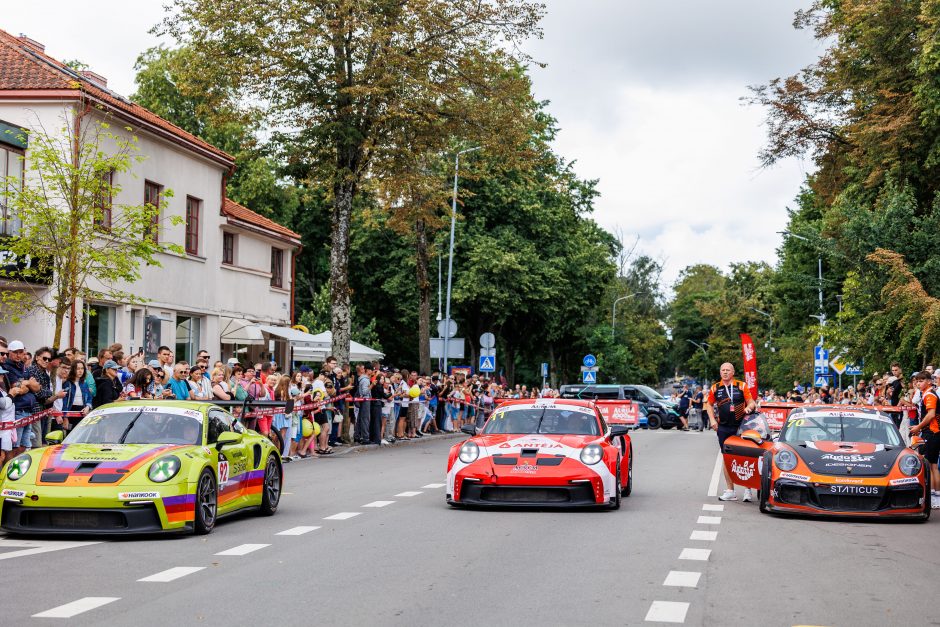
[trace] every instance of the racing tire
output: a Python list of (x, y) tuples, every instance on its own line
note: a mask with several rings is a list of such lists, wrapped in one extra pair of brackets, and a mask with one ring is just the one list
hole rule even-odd
[(647, 425), (648, 429), (654, 430), (659, 429), (662, 425), (662, 420), (659, 414), (653, 413), (648, 415), (647, 420)]
[(772, 472), (772, 454), (769, 452), (765, 452), (763, 462), (763, 471), (761, 478), (761, 486), (758, 497), (759, 509), (760, 513), (768, 513), (767, 502), (769, 497), (770, 487), (770, 479)]
[(633, 462), (633, 456), (632, 443), (630, 449), (628, 463), (628, 477), (626, 485), (622, 487), (621, 492), (622, 497), (628, 497), (631, 495), (632, 491), (633, 478), (632, 474)]
[(614, 492), (614, 498), (610, 505), (610, 510), (619, 510), (621, 506), (621, 484), (620, 471), (621, 469), (620, 460), (618, 459), (616, 470)]
[(283, 472), (282, 467), (275, 454), (270, 454), (265, 465), (264, 478), (262, 488), (262, 499), (261, 503), (260, 514), (264, 516), (270, 516), (276, 513), (282, 492), (283, 478)]
[(201, 474), (197, 483), (195, 505), (194, 534), (199, 535), (205, 535), (212, 531), (216, 523), (218, 511), (218, 493), (215, 476), (211, 469), (205, 468)]

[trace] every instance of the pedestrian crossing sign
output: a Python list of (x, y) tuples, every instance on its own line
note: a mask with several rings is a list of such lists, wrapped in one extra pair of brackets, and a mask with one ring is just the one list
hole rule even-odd
[(818, 387), (829, 386), (831, 379), (831, 375), (817, 375), (814, 381), (814, 387)]
[(597, 371), (585, 371), (581, 373), (583, 378), (583, 383), (588, 384), (596, 384), (597, 380)]
[(479, 361), (479, 372), (487, 372), (491, 373), (496, 371), (495, 356), (480, 356)]

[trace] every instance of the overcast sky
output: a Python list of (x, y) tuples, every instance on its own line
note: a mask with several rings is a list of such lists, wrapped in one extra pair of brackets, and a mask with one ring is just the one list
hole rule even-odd
[[(529, 43), (529, 51), (548, 68), (532, 70), (537, 97), (552, 101), (549, 110), (560, 122), (557, 152), (573, 162), (580, 177), (600, 179), (596, 218), (607, 229), (619, 228), (630, 238), (640, 236), (640, 250), (665, 261), (664, 280), (668, 286), (686, 265), (705, 262), (724, 267), (733, 261), (762, 260), (772, 262), (786, 221), (786, 206), (791, 206), (809, 165), (792, 160), (770, 170), (758, 170), (757, 153), (764, 141), (763, 111), (740, 104), (748, 85), (791, 74), (814, 59), (821, 50), (809, 33), (792, 29), (793, 12), (808, 5), (810, 0), (549, 0), (543, 40)], [(133, 92), (133, 64), (139, 52), (159, 42), (147, 31), (163, 17), (162, 0), (94, 0), (81, 6), (61, 0), (35, 0), (5, 4), (0, 27), (14, 34), (23, 33), (45, 44), (47, 52), (58, 59), (79, 59), (109, 79), (109, 87), (127, 96)]]

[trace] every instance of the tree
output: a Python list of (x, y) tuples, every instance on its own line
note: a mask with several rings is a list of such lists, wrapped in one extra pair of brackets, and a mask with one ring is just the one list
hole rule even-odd
[[(114, 181), (114, 175), (129, 172), (134, 164), (144, 160), (137, 153), (137, 139), (131, 127), (125, 127), (122, 133), (113, 132), (106, 116), (103, 120), (87, 108), (77, 112), (74, 118), (65, 114), (61, 128), (48, 131), (38, 119), (33, 129), (23, 131), (20, 140), (29, 143), (25, 183), (20, 191), (20, 181), (13, 176), (0, 185), (0, 199), (21, 224), (18, 233), (5, 242), (7, 250), (18, 260), (40, 260), (28, 266), (5, 267), (0, 274), (13, 287), (0, 293), (6, 314), (16, 320), (25, 313), (39, 309), (49, 312), (55, 320), (53, 346), (61, 346), (65, 318), (77, 299), (102, 299), (126, 303), (143, 302), (134, 292), (119, 288), (120, 284), (131, 284), (140, 278), (139, 264), (158, 265), (157, 252), (183, 253), (182, 248), (173, 244), (159, 243), (147, 235), (159, 214), (153, 205), (114, 204), (112, 200), (121, 189)], [(171, 223), (180, 223), (181, 217), (168, 218)], [(163, 196), (172, 196), (171, 190), (164, 190)]]
[[(292, 159), (312, 163), (312, 179), (328, 188), (332, 201), (330, 271), (332, 352), (341, 360), (347, 358), (350, 335), (349, 240), (354, 202), (370, 175), (382, 179), (383, 154), (407, 151), (412, 147), (391, 141), (414, 115), (442, 121), (449, 110), (445, 103), (486, 82), (479, 75), (492, 67), (482, 60), (499, 57), (506, 68), (523, 57), (514, 43), (535, 34), (544, 6), (528, 0), (423, 0), (412, 4), (385, 0), (286, 0), (235, 4), (213, 0), (176, 0), (177, 14), (165, 20), (162, 30), (188, 42), (196, 57), (190, 68), (192, 75), (226, 77), (218, 84), (233, 87), (230, 100), (260, 106), (275, 126), (291, 130), (280, 135)], [(502, 102), (500, 93), (489, 97)]]

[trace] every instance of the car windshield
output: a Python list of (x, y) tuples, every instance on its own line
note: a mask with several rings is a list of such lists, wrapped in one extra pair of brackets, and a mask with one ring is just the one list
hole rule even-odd
[(804, 415), (796, 414), (787, 421), (781, 434), (780, 441), (798, 443), (809, 441), (863, 442), (895, 446), (901, 445), (900, 435), (892, 423), (878, 419), (859, 416), (821, 415)]
[(523, 407), (496, 411), (486, 424), (483, 434), (557, 434), (600, 435), (597, 419), (593, 412), (589, 412), (582, 408), (577, 409), (538, 407)]
[(647, 386), (642, 385), (638, 385), (634, 387), (641, 392), (649, 398), (656, 400), (662, 400), (665, 398), (658, 392)]
[(170, 444), (197, 445), (201, 443), (202, 433), (202, 421), (197, 412), (192, 415), (155, 411), (146, 411), (141, 407), (130, 407), (121, 411), (87, 415), (63, 441), (69, 444)]

